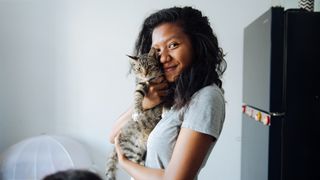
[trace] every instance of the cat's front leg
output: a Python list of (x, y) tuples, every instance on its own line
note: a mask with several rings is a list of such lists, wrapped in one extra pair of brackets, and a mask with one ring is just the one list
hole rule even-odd
[(147, 92), (148, 86), (146, 83), (138, 83), (136, 87), (136, 88), (134, 96), (134, 112), (132, 116), (133, 120), (138, 120), (140, 115), (143, 113), (143, 109), (142, 104), (143, 99)]

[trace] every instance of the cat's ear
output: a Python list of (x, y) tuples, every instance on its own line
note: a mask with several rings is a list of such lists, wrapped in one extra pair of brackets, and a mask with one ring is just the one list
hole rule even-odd
[(137, 63), (138, 57), (136, 56), (125, 55), (129, 57), (129, 61), (131, 65), (132, 66), (133, 66)]
[(148, 55), (150, 57), (157, 57), (157, 50), (153, 47), (152, 47), (149, 52)]
[(133, 56), (127, 55), (130, 59), (129, 59), (131, 63), (135, 63), (138, 59), (138, 57), (137, 56)]
[(137, 56), (133, 56), (127, 55), (130, 59), (137, 60), (138, 60), (138, 57)]

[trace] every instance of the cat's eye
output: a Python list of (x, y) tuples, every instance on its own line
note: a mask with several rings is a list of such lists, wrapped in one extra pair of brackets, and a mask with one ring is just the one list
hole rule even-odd
[(160, 55), (161, 51), (160, 48), (155, 48), (157, 54)]

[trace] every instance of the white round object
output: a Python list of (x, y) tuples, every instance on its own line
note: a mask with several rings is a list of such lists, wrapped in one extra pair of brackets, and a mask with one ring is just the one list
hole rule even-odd
[(22, 141), (12, 146), (0, 156), (0, 179), (9, 180), (18, 180), (23, 179), (34, 180), (41, 179), (47, 175), (54, 173), (58, 171), (70, 169), (90, 169), (93, 167), (93, 163), (91, 160), (89, 155), (81, 144), (74, 140), (73, 139), (61, 136), (45, 135), (40, 135), (42, 136), (33, 137)]

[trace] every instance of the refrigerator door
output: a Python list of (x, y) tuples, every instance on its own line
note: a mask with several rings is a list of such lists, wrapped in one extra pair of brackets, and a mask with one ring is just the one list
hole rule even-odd
[(283, 103), (283, 8), (272, 8), (245, 28), (244, 33), (244, 53), (243, 76), (243, 103), (266, 112), (284, 112)]
[[(262, 15), (244, 29), (244, 56), (243, 79), (243, 99), (242, 130), (241, 165), (241, 180), (281, 180), (281, 144), (282, 140), (281, 133), (281, 129), (283, 121), (284, 104), (283, 53), (284, 35), (283, 24), (284, 20), (283, 16), (284, 12), (283, 8), (272, 8)], [(265, 117), (269, 117), (269, 122), (265, 121)]]
[(320, 94), (320, 39), (320, 12), (314, 13), (297, 10), (288, 10), (285, 15), (286, 39), (285, 49), (286, 71), (286, 121), (284, 121), (283, 132), (283, 180), (295, 179), (320, 180), (319, 168), (320, 170), (320, 150), (319, 146), (320, 138), (319, 132), (320, 118), (319, 114), (320, 112), (319, 98)]
[[(283, 133), (282, 129), (284, 121), (284, 116), (270, 116), (270, 115), (255, 109), (249, 106), (243, 106), (242, 123), (242, 136), (241, 159), (241, 180), (281, 180), (282, 172), (282, 140), (282, 133)], [(260, 112), (261, 116), (257, 116)], [(266, 121), (267, 118), (270, 121)]]
[(251, 120), (253, 119), (244, 113), (242, 116), (242, 138), (241, 161), (241, 180), (268, 180), (268, 170), (269, 138), (269, 131), (270, 127), (262, 124), (257, 121)]

